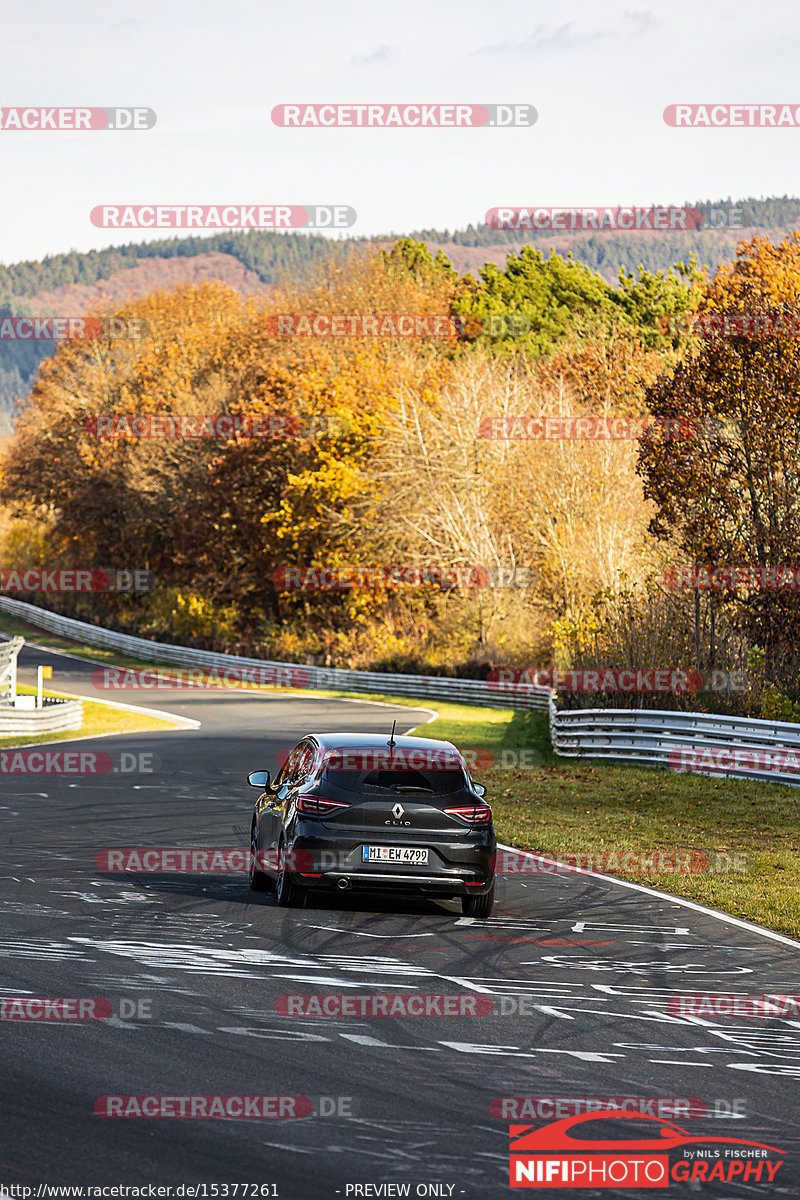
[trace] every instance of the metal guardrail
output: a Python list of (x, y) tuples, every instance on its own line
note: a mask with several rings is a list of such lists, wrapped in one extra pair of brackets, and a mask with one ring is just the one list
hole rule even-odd
[(30, 736), (64, 731), (81, 729), (84, 721), (84, 706), (81, 700), (48, 698), (41, 709), (25, 709), (8, 706), (0, 707), (0, 737), (24, 735)]
[(8, 642), (0, 644), (0, 704), (13, 704), (16, 696), (17, 668), (17, 657), (26, 640), (22, 637), (15, 637)]
[(554, 750), (561, 756), (600, 758), (620, 762), (664, 765), (678, 771), (684, 770), (711, 776), (742, 778), (800, 786), (800, 724), (700, 713), (647, 710), (599, 709), (591, 710), (572, 709), (559, 711), (551, 698), (550, 711), (551, 738)]
[(34, 605), (2, 596), (0, 600), (0, 609), (50, 632), (81, 641), (88, 645), (109, 648), (138, 659), (164, 666), (197, 667), (223, 672), (227, 670), (272, 670), (278, 678), (292, 679), (286, 686), (332, 691), (392, 694), (427, 699), (437, 699), (486, 707), (548, 710), (551, 690), (547, 687), (526, 689), (525, 695), (501, 692), (485, 681), (431, 676), (371, 672), (290, 664), (242, 657), (162, 643), (119, 633), (41, 609)]
[[(323, 668), (247, 658), (150, 641), (55, 614), (21, 601), (0, 596), (0, 609), (50, 632), (96, 646), (105, 647), (159, 666), (199, 667), (220, 672), (273, 670), (278, 678), (286, 677), (290, 691), (305, 687), (317, 690), (391, 694), (501, 708), (549, 710), (552, 747), (559, 756), (596, 758), (629, 763), (654, 764), (712, 775), (761, 780), (800, 786), (800, 724), (706, 714), (634, 709), (557, 710), (552, 689), (527, 685), (518, 691), (499, 690), (484, 681)], [(704, 770), (704, 750), (711, 765)]]

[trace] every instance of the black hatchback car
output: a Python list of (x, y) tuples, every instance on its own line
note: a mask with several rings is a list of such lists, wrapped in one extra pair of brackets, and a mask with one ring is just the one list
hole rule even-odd
[(293, 748), (273, 779), (267, 770), (253, 771), (248, 778), (250, 785), (264, 790), (255, 803), (251, 828), (250, 887), (260, 892), (274, 886), (279, 906), (302, 906), (310, 889), (383, 889), (447, 899), (460, 897), (465, 916), (489, 917), (494, 902), (494, 861), (496, 841), (484, 787), (473, 781), (463, 757), (452, 743), (414, 737), (339, 733), (324, 735), (308, 734)]

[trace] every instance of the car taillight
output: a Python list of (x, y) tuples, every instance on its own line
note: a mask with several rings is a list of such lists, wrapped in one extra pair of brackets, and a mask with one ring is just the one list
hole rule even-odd
[(348, 803), (338, 802), (320, 798), (312, 793), (297, 796), (296, 807), (300, 813), (319, 817), (329, 815), (352, 806)]
[(477, 804), (444, 809), (444, 812), (449, 815), (455, 816), (469, 825), (485, 825), (491, 822), (492, 815), (492, 811), (489, 805), (482, 803)]

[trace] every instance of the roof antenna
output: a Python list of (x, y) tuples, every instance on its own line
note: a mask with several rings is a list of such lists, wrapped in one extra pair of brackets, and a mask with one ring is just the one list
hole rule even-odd
[(396, 719), (393, 723), (392, 729), (388, 745), (390, 748), (394, 748), (395, 744), (395, 739), (394, 737), (396, 725)]

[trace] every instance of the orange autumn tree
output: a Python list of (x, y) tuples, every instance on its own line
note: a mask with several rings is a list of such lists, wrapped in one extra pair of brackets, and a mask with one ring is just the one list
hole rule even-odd
[(448, 314), (458, 283), (450, 264), (414, 243), (404, 242), (367, 260), (355, 257), (345, 264), (329, 264), (319, 285), (301, 290), (287, 288), (269, 300), (249, 303), (246, 320), (237, 328), (226, 353), (227, 368), (235, 380), (232, 413), (267, 418), (276, 411), (290, 416), (301, 434), (277, 440), (240, 439), (219, 448), (195, 525), (197, 537), (192, 552), (197, 569), (209, 580), (216, 574), (218, 557), (237, 564), (236, 589), (244, 611), (265, 613), (274, 620), (299, 620), (305, 628), (317, 629), (323, 653), (342, 641), (338, 634), (380, 619), (390, 599), (382, 589), (358, 588), (344, 592), (292, 591), (273, 581), (273, 574), (289, 567), (332, 568), (380, 561), (384, 543), (370, 521), (353, 523), (353, 512), (363, 510), (363, 496), (374, 485), (367, 465), (383, 456), (383, 431), (404, 386), (424, 380), (435, 385), (446, 360), (455, 352), (457, 339), (399, 341), (391, 338), (278, 336), (270, 318), (282, 313), (399, 314)]
[(145, 321), (146, 337), (105, 336), (61, 343), (55, 355), (43, 363), (29, 399), (24, 403), (4, 466), (2, 499), (17, 511), (34, 510), (49, 517), (51, 540), (66, 563), (149, 567), (160, 572), (171, 560), (175, 541), (181, 538), (173, 518), (189, 480), (204, 472), (210, 444), (185, 441), (95, 436), (97, 416), (108, 414), (133, 415), (225, 410), (227, 397), (222, 346), (228, 342), (231, 324), (240, 320), (240, 300), (230, 288), (208, 283), (200, 288), (186, 287), (133, 302), (115, 316)]
[[(706, 566), (737, 564), (764, 567), (800, 562), (800, 339), (785, 332), (800, 315), (800, 234), (795, 233), (776, 246), (758, 237), (739, 246), (736, 261), (719, 269), (700, 307), (702, 312), (761, 317), (761, 336), (741, 336), (723, 331), (693, 342), (687, 357), (648, 391), (648, 403), (656, 415), (699, 424), (696, 438), (641, 444), (640, 465), (647, 495), (658, 505), (652, 528), (658, 536), (677, 530), (682, 552), (690, 562)], [(767, 671), (787, 681), (796, 674), (800, 611), (797, 592), (754, 589), (715, 593), (714, 602), (722, 606), (749, 643), (761, 646), (767, 654)], [(771, 324), (778, 314), (784, 319), (783, 331)]]

